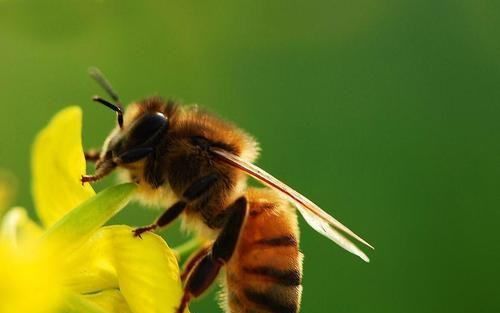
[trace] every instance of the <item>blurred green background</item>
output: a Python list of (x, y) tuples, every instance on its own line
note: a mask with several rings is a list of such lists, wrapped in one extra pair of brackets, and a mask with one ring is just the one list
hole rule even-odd
[[(87, 147), (98, 147), (114, 124), (114, 114), (90, 101), (91, 95), (104, 93), (87, 77), (87, 68), (95, 64), (105, 72), (126, 102), (157, 94), (199, 103), (242, 126), (258, 138), (264, 150), (258, 164), (297, 188), (378, 248), (368, 252), (373, 262), (367, 265), (315, 233), (302, 222), (302, 249), (305, 254), (303, 312), (373, 312), (500, 312), (500, 222), (500, 141), (500, 2), (496, 1), (228, 1), (53, 1), (5, 1), (0, 1), (0, 167), (9, 169), (19, 178), (19, 191), (16, 203), (31, 208), (29, 157), (31, 140), (56, 111), (70, 104), (82, 105), (84, 112), (84, 142)], [(116, 223), (143, 225), (151, 222), (158, 213), (131, 205), (115, 219)], [(192, 305), (192, 312), (219, 312), (213, 292)], [(163, 233), (170, 244), (178, 244), (183, 238), (175, 227)], [(109, 178), (99, 188), (114, 183)]]

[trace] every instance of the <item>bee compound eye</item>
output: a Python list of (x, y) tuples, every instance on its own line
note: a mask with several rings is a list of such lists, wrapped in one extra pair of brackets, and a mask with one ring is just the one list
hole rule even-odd
[(158, 113), (150, 113), (143, 116), (138, 119), (133, 125), (129, 133), (129, 137), (130, 143), (142, 143), (156, 141), (168, 128), (168, 118), (161, 113), (157, 112)]

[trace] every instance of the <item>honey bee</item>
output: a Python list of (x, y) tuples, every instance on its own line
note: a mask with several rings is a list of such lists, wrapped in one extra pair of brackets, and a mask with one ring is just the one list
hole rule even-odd
[[(112, 103), (96, 95), (93, 100), (106, 106), (117, 113), (117, 125), (106, 140), (101, 151), (86, 152), (86, 159), (96, 163), (96, 174), (82, 176), (82, 183), (90, 183), (101, 179), (119, 168), (129, 181), (137, 183), (141, 199), (146, 203), (169, 207), (152, 225), (135, 229), (133, 235), (140, 237), (142, 233), (163, 228), (180, 216), (188, 227), (193, 228), (210, 243), (192, 256), (186, 264), (182, 278), (184, 282), (184, 295), (176, 312), (183, 313), (191, 300), (200, 296), (220, 275), (225, 290), (221, 305), (226, 312), (235, 313), (251, 312), (294, 313), (299, 311), (302, 291), (302, 255), (299, 249), (299, 232), (296, 211), (300, 212), (310, 226), (345, 249), (368, 262), (368, 257), (348, 238), (353, 238), (369, 247), (374, 248), (308, 199), (254, 164), (259, 152), (258, 144), (254, 138), (236, 126), (194, 106), (182, 106), (175, 102), (153, 97), (130, 104), (125, 112), (118, 96), (109, 83), (97, 69), (92, 69), (91, 75), (111, 97)], [(249, 188), (245, 185), (249, 175), (267, 186), (263, 188)], [(226, 271), (219, 275), (224, 266)]]

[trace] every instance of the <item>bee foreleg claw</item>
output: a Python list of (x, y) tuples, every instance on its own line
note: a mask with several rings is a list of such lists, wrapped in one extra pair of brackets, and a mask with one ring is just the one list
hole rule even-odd
[(155, 224), (154, 224), (144, 227), (137, 228), (133, 230), (134, 237), (138, 237), (142, 239), (142, 236), (141, 236), (143, 233), (155, 230), (158, 226)]

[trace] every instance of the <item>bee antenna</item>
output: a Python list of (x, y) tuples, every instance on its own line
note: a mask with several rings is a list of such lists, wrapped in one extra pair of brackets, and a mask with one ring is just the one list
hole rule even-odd
[(114, 104), (98, 96), (94, 96), (92, 100), (102, 104), (113, 110), (117, 113), (119, 127), (122, 128), (123, 126), (123, 108), (120, 102), (119, 97), (109, 82), (98, 68), (92, 66), (89, 70), (89, 74), (108, 94), (116, 104)]
[(98, 96), (93, 96), (92, 99), (94, 101), (102, 104), (111, 109), (117, 113), (117, 118), (119, 127), (122, 128), (123, 128), (123, 111), (122, 107), (116, 104), (114, 104)]
[(91, 67), (90, 69), (89, 67), (89, 74), (108, 94), (112, 99), (114, 101), (118, 103), (120, 103), (119, 97), (109, 82), (104, 75), (99, 69), (95, 67)]

